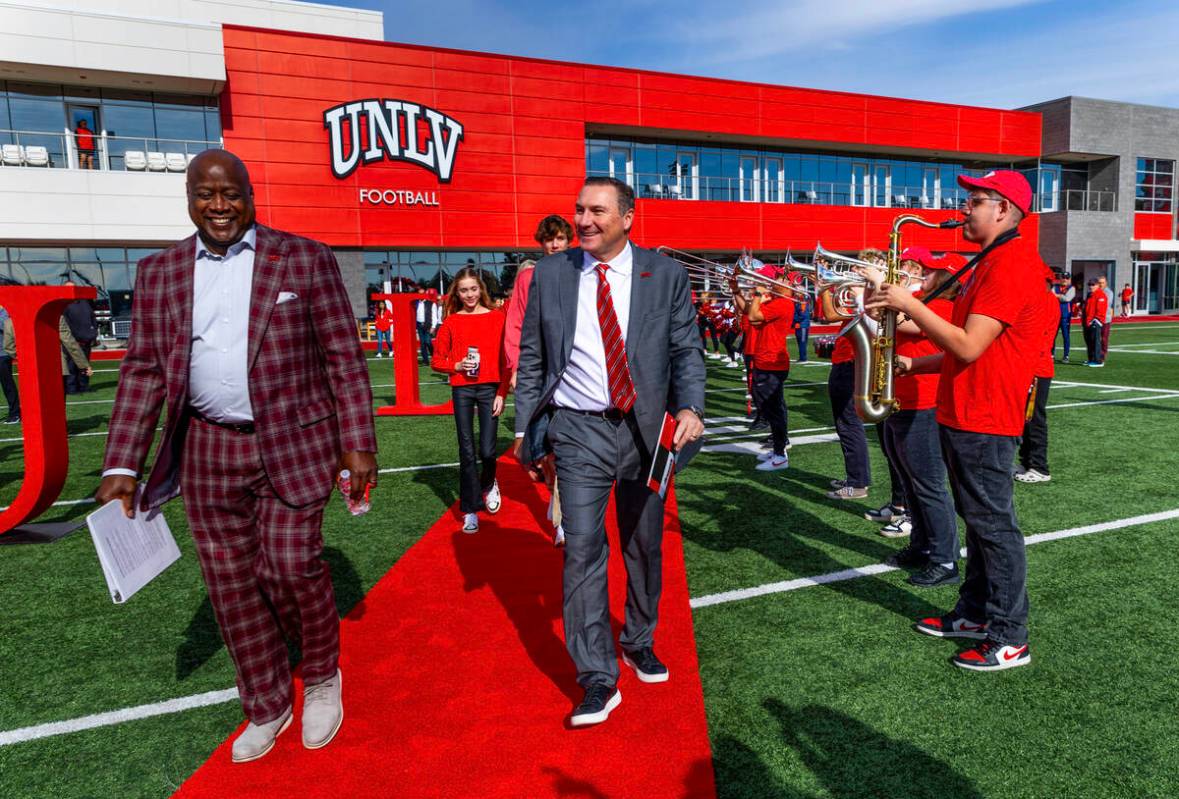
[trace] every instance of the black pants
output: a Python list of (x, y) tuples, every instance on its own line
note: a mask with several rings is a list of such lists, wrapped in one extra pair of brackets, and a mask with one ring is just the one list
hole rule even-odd
[(888, 417), (881, 425), (881, 432), (895, 458), (912, 524), (909, 546), (920, 552), (927, 553), (931, 561), (942, 564), (956, 562), (958, 558), (957, 526), (952, 502), (946, 487), (946, 473), (939, 438), (935, 409), (921, 410), (901, 410)]
[(1104, 355), (1102, 349), (1102, 325), (1095, 320), (1084, 327), (1084, 334), (1087, 351), (1087, 358), (1089, 363), (1098, 363), (1104, 361)]
[(863, 424), (856, 413), (853, 400), (854, 388), (854, 361), (832, 365), (829, 376), (828, 388), (834, 422), (844, 458), (846, 478), (849, 485), (858, 488), (865, 488), (870, 485), (870, 469), (867, 442)]
[(890, 504), (895, 508), (908, 508), (904, 486), (904, 480), (901, 474), (893, 441), (886, 435), (883, 422), (877, 424), (877, 434), (881, 449), (886, 461), (890, 479)]
[[(497, 383), (481, 383), (473, 385), (452, 387), (452, 395), (459, 447), (460, 467), (460, 508), (463, 513), (474, 513), (484, 509), (483, 494), (492, 487), (496, 474), (497, 441), (498, 419), (492, 416)], [(474, 434), (474, 417), (477, 411), (479, 419), (478, 459), (480, 466), (476, 464), (476, 444)]]
[(777, 455), (785, 455), (785, 445), (788, 440), (787, 411), (783, 391), (783, 387), (790, 370), (763, 370), (755, 368), (753, 372), (753, 384), (752, 393), (762, 416), (770, 426), (773, 443), (773, 452)]
[(958, 514), (965, 521), (967, 557), (966, 571), (955, 613), (972, 621), (988, 623), (988, 637), (1002, 644), (1020, 646), (1027, 642), (1028, 599), (1025, 542), (1016, 517), (1013, 501), (1012, 465), (1017, 438), (964, 431), (941, 425), (940, 432), (942, 449)]
[(1019, 450), (1019, 462), (1026, 469), (1033, 469), (1045, 475), (1049, 474), (1048, 459), (1048, 435), (1047, 404), (1052, 378), (1036, 378), (1036, 392), (1032, 417), (1025, 424)]
[(735, 361), (737, 356), (736, 343), (738, 336), (737, 332), (733, 331), (727, 331), (721, 335), (721, 343), (724, 347), (729, 358)]
[[(67, 355), (66, 360), (68, 371), (65, 382), (65, 389), (67, 394), (82, 393), (88, 391), (90, 379), (83, 371), (78, 368), (71, 358)], [(88, 361), (95, 341), (78, 339), (77, 342)]]
[(8, 419), (19, 419), (21, 414), (20, 410), (19, 393), (13, 376), (12, 367), (13, 359), (6, 355), (0, 355), (0, 382), (8, 407)]

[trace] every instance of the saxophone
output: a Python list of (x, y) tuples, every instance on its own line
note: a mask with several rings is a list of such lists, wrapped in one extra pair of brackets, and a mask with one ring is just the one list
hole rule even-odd
[[(864, 316), (857, 318), (846, 332), (855, 350), (854, 392), (853, 397), (858, 416), (866, 423), (880, 422), (901, 408), (894, 395), (894, 364), (897, 311), (890, 309), (882, 309), (875, 335), (871, 332)], [(902, 214), (894, 219), (890, 235), (885, 282), (894, 285), (901, 283), (900, 257), (902, 251), (900, 230), (904, 225), (911, 224), (932, 228), (950, 228), (962, 226), (960, 221), (931, 222), (913, 214)]]

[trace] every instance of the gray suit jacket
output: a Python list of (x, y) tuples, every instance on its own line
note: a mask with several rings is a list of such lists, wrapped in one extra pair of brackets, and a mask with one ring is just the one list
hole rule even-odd
[[(675, 412), (686, 407), (704, 408), (705, 366), (687, 272), (676, 261), (632, 244), (633, 262), (630, 309), (626, 339), (626, 353), (637, 396), (634, 411), (648, 454), (654, 451), (665, 411)], [(583, 263), (583, 250), (573, 248), (541, 259), (536, 266), (522, 328), (516, 391), (516, 432), (527, 435), (531, 421), (546, 410), (569, 361), (577, 322), (579, 276)], [(531, 452), (531, 442), (525, 440), (523, 452)]]

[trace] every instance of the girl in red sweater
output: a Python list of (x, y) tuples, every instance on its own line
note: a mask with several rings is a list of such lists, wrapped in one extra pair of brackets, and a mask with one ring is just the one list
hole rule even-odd
[[(476, 533), (479, 526), (477, 512), (484, 509), (493, 514), (499, 511), (501, 500), (496, 475), (498, 417), (502, 413), (510, 375), (503, 361), (505, 314), (493, 309), (489, 295), (477, 269), (464, 267), (456, 276), (443, 302), (444, 320), (435, 338), (432, 368), (450, 376), (460, 458), (460, 508), (464, 516), (463, 533)], [(478, 456), (480, 467), (476, 466), (476, 444), (474, 436), (474, 417), (477, 411), (479, 418)]]

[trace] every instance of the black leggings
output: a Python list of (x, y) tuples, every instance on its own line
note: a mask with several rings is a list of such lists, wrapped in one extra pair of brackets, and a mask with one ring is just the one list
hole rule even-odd
[[(460, 508), (463, 513), (476, 513), (484, 508), (483, 495), (494, 484), (496, 473), (498, 419), (492, 416), (497, 383), (481, 383), (480, 384), (451, 387), (459, 448), (460, 466)], [(476, 466), (476, 443), (474, 435), (474, 417), (477, 411), (479, 420), (478, 457), (481, 468)]]

